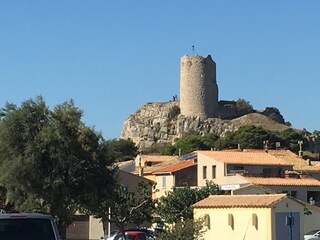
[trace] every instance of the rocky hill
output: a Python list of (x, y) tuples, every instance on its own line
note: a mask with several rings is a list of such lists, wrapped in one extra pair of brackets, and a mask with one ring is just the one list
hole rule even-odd
[(199, 117), (186, 117), (180, 114), (179, 105), (179, 101), (166, 102), (148, 103), (144, 105), (134, 113), (129, 116), (124, 123), (122, 132), (120, 138), (125, 139), (131, 138), (140, 148), (148, 149), (154, 146), (172, 142), (175, 138), (180, 137), (189, 132), (196, 132), (202, 134), (215, 133), (221, 137), (226, 131), (236, 131), (240, 126), (249, 125), (261, 126), (266, 129), (274, 131), (282, 131), (290, 127), (284, 124), (284, 120), (278, 110), (273, 108), (267, 108), (263, 111), (253, 111), (233, 119), (211, 118), (202, 121)]

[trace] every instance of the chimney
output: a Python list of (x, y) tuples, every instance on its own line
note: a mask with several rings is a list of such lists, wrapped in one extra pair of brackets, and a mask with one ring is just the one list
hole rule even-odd
[(302, 148), (303, 141), (299, 140), (301, 141), (298, 141), (298, 143), (300, 148), (299, 153), (299, 157), (302, 158), (303, 157), (303, 153)]
[(135, 166), (137, 170), (138, 168), (138, 175), (142, 177), (143, 177), (143, 171), (145, 164), (144, 160), (142, 158), (141, 154), (138, 154), (135, 160)]
[(306, 162), (308, 166), (311, 166), (311, 162), (310, 159), (307, 159)]
[(143, 167), (139, 166), (139, 167), (138, 171), (139, 169), (139, 173), (138, 173), (140, 177), (143, 177)]

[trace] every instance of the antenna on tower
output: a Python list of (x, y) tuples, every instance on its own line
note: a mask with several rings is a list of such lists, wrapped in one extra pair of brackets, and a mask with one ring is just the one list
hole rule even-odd
[(192, 46), (193, 56), (194, 54), (194, 47), (196, 46), (192, 45)]

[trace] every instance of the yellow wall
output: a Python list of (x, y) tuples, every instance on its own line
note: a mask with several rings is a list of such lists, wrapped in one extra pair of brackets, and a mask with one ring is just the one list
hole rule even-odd
[(91, 216), (89, 218), (89, 239), (101, 239), (102, 236), (104, 236), (103, 225), (101, 221), (101, 219), (97, 219)]
[[(316, 212), (314, 216), (309, 218), (304, 215), (304, 205), (287, 197), (270, 208), (194, 208), (194, 215), (195, 219), (206, 216), (204, 215), (209, 213), (210, 219), (210, 229), (207, 229), (204, 236), (205, 240), (218, 239), (225, 239), (240, 240), (244, 239), (249, 240), (276, 240), (275, 236), (276, 232), (275, 219), (276, 213), (285, 212), (300, 212), (300, 223), (295, 223), (300, 225), (300, 239), (303, 239), (303, 234), (306, 233), (306, 229), (310, 227), (308, 225), (312, 220), (319, 224), (319, 219), (320, 213)], [(257, 230), (252, 224), (253, 214), (257, 214), (258, 224)], [(228, 214), (232, 214), (234, 222), (234, 228), (228, 225)]]
[[(210, 209), (200, 208), (198, 209), (194, 209), (194, 214), (195, 218), (202, 217), (206, 214), (209, 214), (210, 218), (210, 228), (205, 233), (204, 237), (206, 240), (215, 239), (230, 239), (234, 240), (238, 239), (255, 240), (271, 240), (271, 230), (268, 224), (270, 221), (270, 210), (267, 208), (248, 208)], [(257, 214), (258, 223), (257, 228), (252, 225), (252, 214)], [(233, 229), (228, 224), (229, 213), (233, 215), (234, 224)]]
[[(171, 175), (167, 174), (165, 175), (156, 175), (155, 179), (156, 183), (156, 189), (155, 198), (159, 198), (166, 195), (166, 192), (171, 191), (174, 186), (174, 175)], [(163, 177), (167, 178), (166, 179), (166, 187), (163, 187)]]

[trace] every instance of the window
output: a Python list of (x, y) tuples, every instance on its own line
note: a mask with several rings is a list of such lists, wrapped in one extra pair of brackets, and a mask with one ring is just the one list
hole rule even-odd
[(215, 179), (216, 177), (216, 165), (212, 165), (212, 179)]
[(203, 166), (203, 179), (206, 179), (207, 177), (207, 166)]
[(252, 226), (254, 226), (257, 230), (258, 228), (258, 218), (257, 214), (253, 213), (252, 216)]
[(291, 197), (296, 198), (297, 196), (297, 191), (291, 191), (290, 194)]
[(210, 218), (209, 214), (205, 214), (204, 217), (204, 224), (210, 231)]
[(234, 219), (233, 214), (228, 214), (228, 227), (229, 225), (232, 229), (233, 231), (234, 229)]
[(237, 171), (241, 171), (244, 170), (244, 166), (234, 166), (233, 169)]
[(166, 176), (162, 176), (162, 188), (166, 188)]

